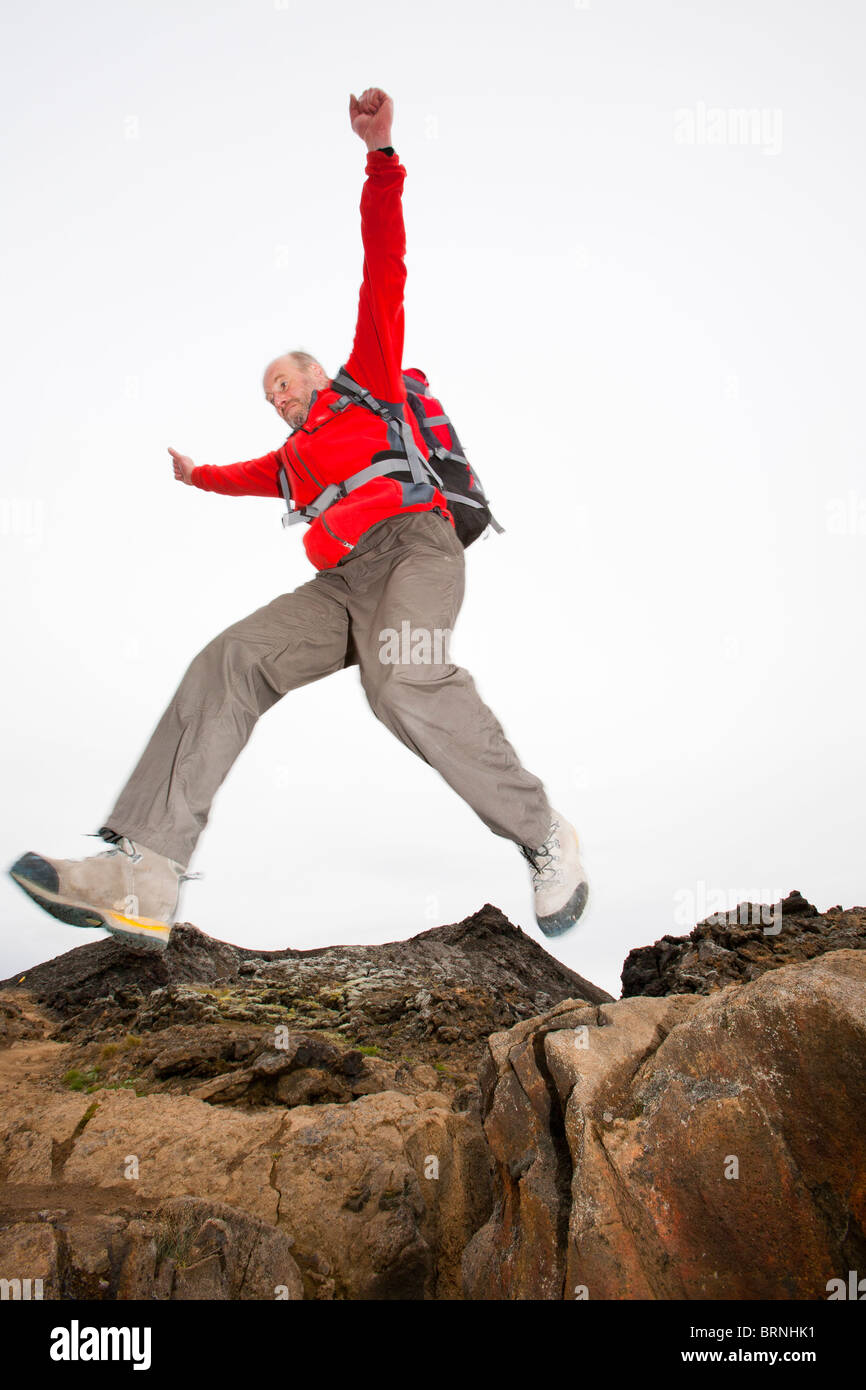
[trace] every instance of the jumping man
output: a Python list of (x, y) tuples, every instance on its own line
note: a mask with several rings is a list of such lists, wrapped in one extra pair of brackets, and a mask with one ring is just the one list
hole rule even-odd
[[(74, 927), (100, 927), (127, 940), (159, 948), (167, 945), (190, 862), (217, 791), (261, 716), (289, 692), (353, 664), (374, 714), (411, 750), (440, 773), (494, 834), (513, 840), (530, 864), (537, 924), (548, 937), (568, 931), (584, 912), (589, 890), (574, 829), (549, 803), (542, 782), (524, 768), (467, 671), (450, 663), (442, 644), (432, 643), (420, 662), (399, 649), (383, 660), (382, 632), (451, 633), (464, 595), (464, 552), (447, 499), (434, 474), (419, 474), (417, 460), (431, 457), (408, 401), (403, 375), (405, 252), (402, 189), (406, 172), (390, 143), (394, 102), (378, 87), (350, 99), (350, 125), (368, 148), (361, 208), (364, 267), (352, 353), (335, 379), (307, 352), (289, 351), (266, 367), (263, 383), (266, 399), (292, 431), (282, 448), (259, 458), (226, 466), (196, 466), (191, 458), (171, 449), (174, 477), (184, 484), (227, 495), (286, 496), (308, 524), (303, 545), (317, 575), (226, 629), (195, 656), (99, 834), (112, 848), (80, 860), (52, 859), (29, 851), (10, 868), (11, 877), (48, 913)], [(374, 402), (389, 403), (388, 418), (345, 394), (336, 381), (353, 383)], [(358, 485), (354, 475), (369, 467), (370, 477)]]

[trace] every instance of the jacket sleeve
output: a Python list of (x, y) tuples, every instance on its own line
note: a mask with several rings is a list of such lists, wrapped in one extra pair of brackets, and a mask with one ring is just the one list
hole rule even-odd
[(260, 458), (224, 466), (203, 465), (194, 468), (191, 475), (191, 484), (204, 490), (231, 496), (282, 496), (278, 478), (279, 464), (277, 452), (271, 452)]
[(352, 377), (376, 396), (387, 401), (400, 401), (406, 397), (401, 374), (404, 337), (404, 303), (406, 239), (402, 205), (402, 192), (406, 171), (396, 155), (374, 150), (368, 152), (365, 181), (360, 204), (364, 261), (357, 322), (353, 347), (345, 368)]

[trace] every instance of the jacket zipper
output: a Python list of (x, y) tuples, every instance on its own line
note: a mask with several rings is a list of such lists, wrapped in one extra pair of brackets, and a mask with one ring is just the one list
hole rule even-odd
[(324, 490), (324, 484), (314, 475), (312, 471), (299, 455), (295, 447), (289, 438), (285, 444), (292, 454), (294, 458), (307, 475), (311, 482), (313, 482), (320, 490)]
[(334, 532), (328, 525), (323, 514), (317, 519), (319, 519), (326, 532), (336, 541), (346, 549), (350, 550), (354, 548), (352, 544), (348, 542)]

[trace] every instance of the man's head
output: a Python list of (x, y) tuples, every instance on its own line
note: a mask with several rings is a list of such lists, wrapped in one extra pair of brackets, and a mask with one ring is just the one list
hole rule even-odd
[(263, 386), (267, 402), (273, 405), (283, 420), (293, 429), (299, 428), (306, 420), (309, 413), (313, 392), (325, 388), (329, 383), (330, 379), (321, 364), (307, 352), (291, 351), (270, 363), (264, 373)]

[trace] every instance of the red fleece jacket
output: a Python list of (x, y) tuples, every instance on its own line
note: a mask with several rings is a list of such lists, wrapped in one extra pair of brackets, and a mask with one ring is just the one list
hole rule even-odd
[[(402, 206), (402, 190), (406, 172), (395, 153), (369, 151), (360, 206), (364, 263), (354, 344), (344, 370), (379, 399), (394, 403), (407, 401), (402, 372), (406, 240)], [(286, 470), (295, 507), (310, 503), (329, 483), (342, 481), (374, 460), (390, 454), (386, 424), (361, 406), (351, 405), (337, 415), (329, 408), (340, 394), (330, 386), (314, 394), (308, 419), (279, 449), (256, 459), (224, 466), (196, 466), (190, 480), (201, 489), (231, 495), (281, 496), (278, 475), (281, 464)], [(454, 523), (442, 492), (431, 487), (424, 498), (395, 478), (377, 478), (342, 498), (311, 524), (303, 540), (309, 558), (317, 569), (330, 568), (348, 555), (362, 534), (379, 521), (398, 513), (438, 508), (447, 522)], [(430, 455), (410, 408), (405, 413), (424, 458)]]

